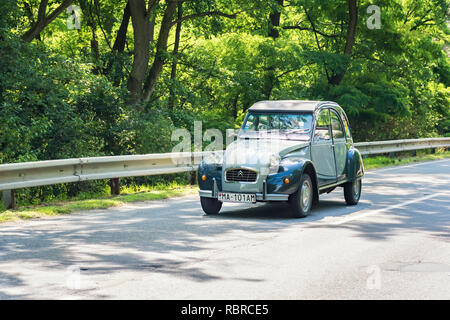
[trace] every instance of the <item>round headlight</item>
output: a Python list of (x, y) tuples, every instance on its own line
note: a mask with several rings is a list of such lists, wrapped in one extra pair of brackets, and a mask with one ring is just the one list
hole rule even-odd
[(280, 156), (278, 155), (273, 155), (270, 157), (269, 166), (269, 174), (277, 173), (279, 168), (280, 160)]

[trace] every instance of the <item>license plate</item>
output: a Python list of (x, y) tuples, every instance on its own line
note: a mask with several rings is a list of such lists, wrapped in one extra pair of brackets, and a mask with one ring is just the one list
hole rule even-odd
[(218, 195), (218, 200), (224, 202), (235, 202), (252, 203), (256, 203), (256, 194), (235, 193), (231, 193), (219, 192)]

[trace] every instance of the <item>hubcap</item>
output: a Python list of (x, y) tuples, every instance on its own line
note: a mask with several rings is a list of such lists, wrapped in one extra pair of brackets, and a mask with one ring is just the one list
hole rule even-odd
[(305, 180), (302, 185), (301, 190), (301, 196), (300, 203), (302, 207), (303, 211), (307, 212), (308, 211), (312, 201), (312, 190), (311, 185), (309, 181)]
[(353, 184), (353, 193), (354, 199), (358, 199), (359, 198), (361, 183), (359, 179), (357, 180), (355, 180)]

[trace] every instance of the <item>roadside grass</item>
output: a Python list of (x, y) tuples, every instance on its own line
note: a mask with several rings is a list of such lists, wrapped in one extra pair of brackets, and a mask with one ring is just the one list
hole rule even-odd
[[(103, 209), (120, 206), (130, 202), (158, 200), (186, 195), (197, 194), (198, 190), (198, 186), (194, 186), (179, 184), (174, 182), (169, 184), (159, 184), (152, 186), (144, 186), (122, 187), (120, 196), (107, 196), (109, 190), (105, 189), (101, 194), (95, 194), (83, 193), (71, 199), (56, 199), (46, 202), (48, 203), (28, 206), (22, 206), (16, 209), (10, 210), (5, 210), (0, 200), (0, 223), (18, 220), (24, 220), (36, 218), (42, 218), (68, 214), (73, 212), (96, 209)], [(399, 155), (393, 158), (385, 156), (368, 157), (363, 159), (365, 169), (372, 169), (391, 166), (402, 165), (416, 162), (420, 162), (450, 158), (450, 151), (442, 151), (438, 150), (436, 154), (429, 154), (424, 151), (418, 152), (416, 156), (412, 156), (407, 154)]]
[(59, 202), (58, 201), (45, 204), (30, 206), (26, 206), (11, 210), (0, 211), (0, 223), (18, 220), (25, 220), (29, 219), (50, 217), (60, 215), (69, 214), (73, 212), (96, 209), (105, 209), (111, 207), (123, 206), (125, 203), (141, 201), (159, 200), (193, 194), (197, 194), (198, 190), (198, 186), (182, 185), (173, 183), (166, 185), (128, 187), (121, 188), (121, 195), (117, 196), (111, 196), (94, 199), (78, 200)]
[(366, 169), (374, 169), (383, 167), (403, 165), (411, 163), (429, 161), (450, 158), (450, 151), (445, 151), (439, 152), (439, 151), (434, 154), (428, 154), (424, 152), (420, 153), (418, 151), (416, 156), (406, 155), (400, 155), (392, 158), (385, 156), (368, 157), (363, 159), (364, 167)]

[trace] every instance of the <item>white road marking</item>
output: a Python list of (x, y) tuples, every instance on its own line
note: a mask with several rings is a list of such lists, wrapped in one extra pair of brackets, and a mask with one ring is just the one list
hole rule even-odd
[(368, 174), (375, 174), (381, 172), (397, 169), (399, 169), (413, 167), (428, 164), (428, 165), (438, 163), (449, 161), (450, 161), (450, 159), (444, 159), (440, 160), (436, 160), (428, 161), (412, 164), (407, 165), (393, 166), (388, 168), (380, 169), (369, 169), (369, 171), (366, 171), (363, 173)]
[(345, 224), (345, 223), (349, 222), (370, 216), (387, 211), (394, 209), (399, 208), (415, 203), (443, 195), (449, 195), (450, 197), (450, 193), (446, 192), (440, 192), (442, 193), (437, 193), (428, 195), (420, 198), (418, 198), (401, 203), (394, 205), (367, 212), (362, 213), (351, 216), (338, 220), (339, 221), (330, 222), (330, 224), (337, 225)]

